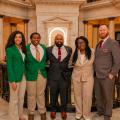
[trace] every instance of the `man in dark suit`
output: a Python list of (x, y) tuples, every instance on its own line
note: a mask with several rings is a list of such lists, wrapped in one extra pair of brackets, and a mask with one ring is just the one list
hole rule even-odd
[(50, 89), (50, 95), (51, 109), (52, 113), (51, 111), (51, 118), (53, 118), (53, 120), (56, 116), (56, 104), (58, 100), (58, 96), (60, 92), (61, 108), (61, 117), (64, 119), (68, 118), (67, 117), (66, 111), (67, 99), (68, 86), (67, 75), (68, 64), (72, 53), (72, 49), (70, 47), (66, 46), (63, 45), (64, 41), (64, 39), (62, 35), (61, 34), (57, 34), (55, 37), (55, 44), (52, 46), (47, 48), (47, 59), (49, 60), (50, 64), (50, 66), (48, 70), (48, 82)]
[(109, 36), (109, 31), (106, 25), (101, 25), (99, 28), (99, 34), (100, 40), (96, 47), (95, 57), (94, 66), (96, 74), (95, 83), (95, 94), (97, 107), (98, 113), (99, 116), (104, 115), (104, 120), (110, 120), (112, 115), (112, 107), (113, 103), (112, 99), (114, 83), (115, 81), (115, 77), (117, 74), (119, 70), (120, 66), (120, 50), (119, 45), (116, 41), (111, 39)]

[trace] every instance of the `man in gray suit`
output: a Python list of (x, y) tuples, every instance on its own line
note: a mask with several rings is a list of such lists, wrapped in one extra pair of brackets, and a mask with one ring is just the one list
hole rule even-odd
[(118, 43), (114, 40), (112, 40), (109, 36), (109, 31), (107, 26), (105, 25), (101, 25), (99, 28), (99, 34), (100, 40), (96, 47), (95, 56), (94, 66), (96, 75), (95, 82), (95, 92), (96, 102), (98, 114), (99, 116), (104, 115), (104, 120), (110, 120), (112, 115), (112, 111), (113, 99), (112, 101), (113, 89), (115, 80), (115, 76), (116, 76), (119, 70), (120, 66), (120, 49)]
[(55, 44), (52, 46), (47, 48), (47, 58), (50, 62), (50, 66), (48, 70), (48, 82), (50, 89), (50, 95), (51, 111), (52, 111), (51, 114), (51, 118), (53, 118), (54, 119), (56, 115), (56, 104), (58, 100), (58, 96), (60, 92), (61, 108), (61, 117), (64, 119), (66, 119), (67, 115), (66, 112), (67, 98), (68, 86), (68, 82), (67, 77), (70, 77), (68, 76), (67, 75), (68, 64), (71, 56), (72, 50), (70, 47), (66, 46), (63, 45), (64, 41), (64, 39), (62, 35), (61, 34), (57, 34), (55, 37)]

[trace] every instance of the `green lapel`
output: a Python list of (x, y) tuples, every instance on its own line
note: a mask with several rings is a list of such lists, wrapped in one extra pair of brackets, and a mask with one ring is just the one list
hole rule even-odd
[(15, 51), (17, 56), (21, 58), (20, 59), (24, 62), (21, 54), (16, 46), (14, 44), (13, 48)]
[(33, 59), (37, 62), (39, 63), (42, 62), (43, 58), (44, 60), (45, 55), (45, 51), (43, 46), (42, 45), (41, 43), (40, 45), (43, 49), (44, 50), (44, 54), (42, 60), (39, 62), (34, 58), (31, 52), (30, 47), (31, 44), (29, 44), (28, 48), (28, 52), (29, 51), (32, 58)]

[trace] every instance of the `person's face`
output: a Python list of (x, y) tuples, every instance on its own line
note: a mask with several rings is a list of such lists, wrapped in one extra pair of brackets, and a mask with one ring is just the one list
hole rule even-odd
[(85, 41), (81, 39), (79, 39), (77, 43), (78, 44), (78, 48), (80, 51), (84, 51), (86, 47)]
[(109, 34), (109, 32), (107, 26), (103, 25), (101, 27), (100, 25), (99, 32), (99, 36), (101, 39), (105, 39)]
[(22, 35), (20, 34), (16, 34), (15, 39), (14, 38), (15, 45), (19, 46), (20, 44), (21, 46), (22, 39)]
[(64, 39), (62, 35), (57, 35), (55, 38), (55, 43), (57, 47), (61, 47), (63, 45), (64, 41)]
[(32, 37), (31, 42), (34, 46), (37, 46), (40, 42), (41, 38), (38, 34), (34, 34)]

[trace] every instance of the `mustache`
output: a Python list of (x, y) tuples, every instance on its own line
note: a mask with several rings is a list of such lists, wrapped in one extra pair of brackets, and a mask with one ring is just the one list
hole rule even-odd
[(63, 43), (61, 42), (57, 43), (55, 43), (57, 47), (62, 47)]

